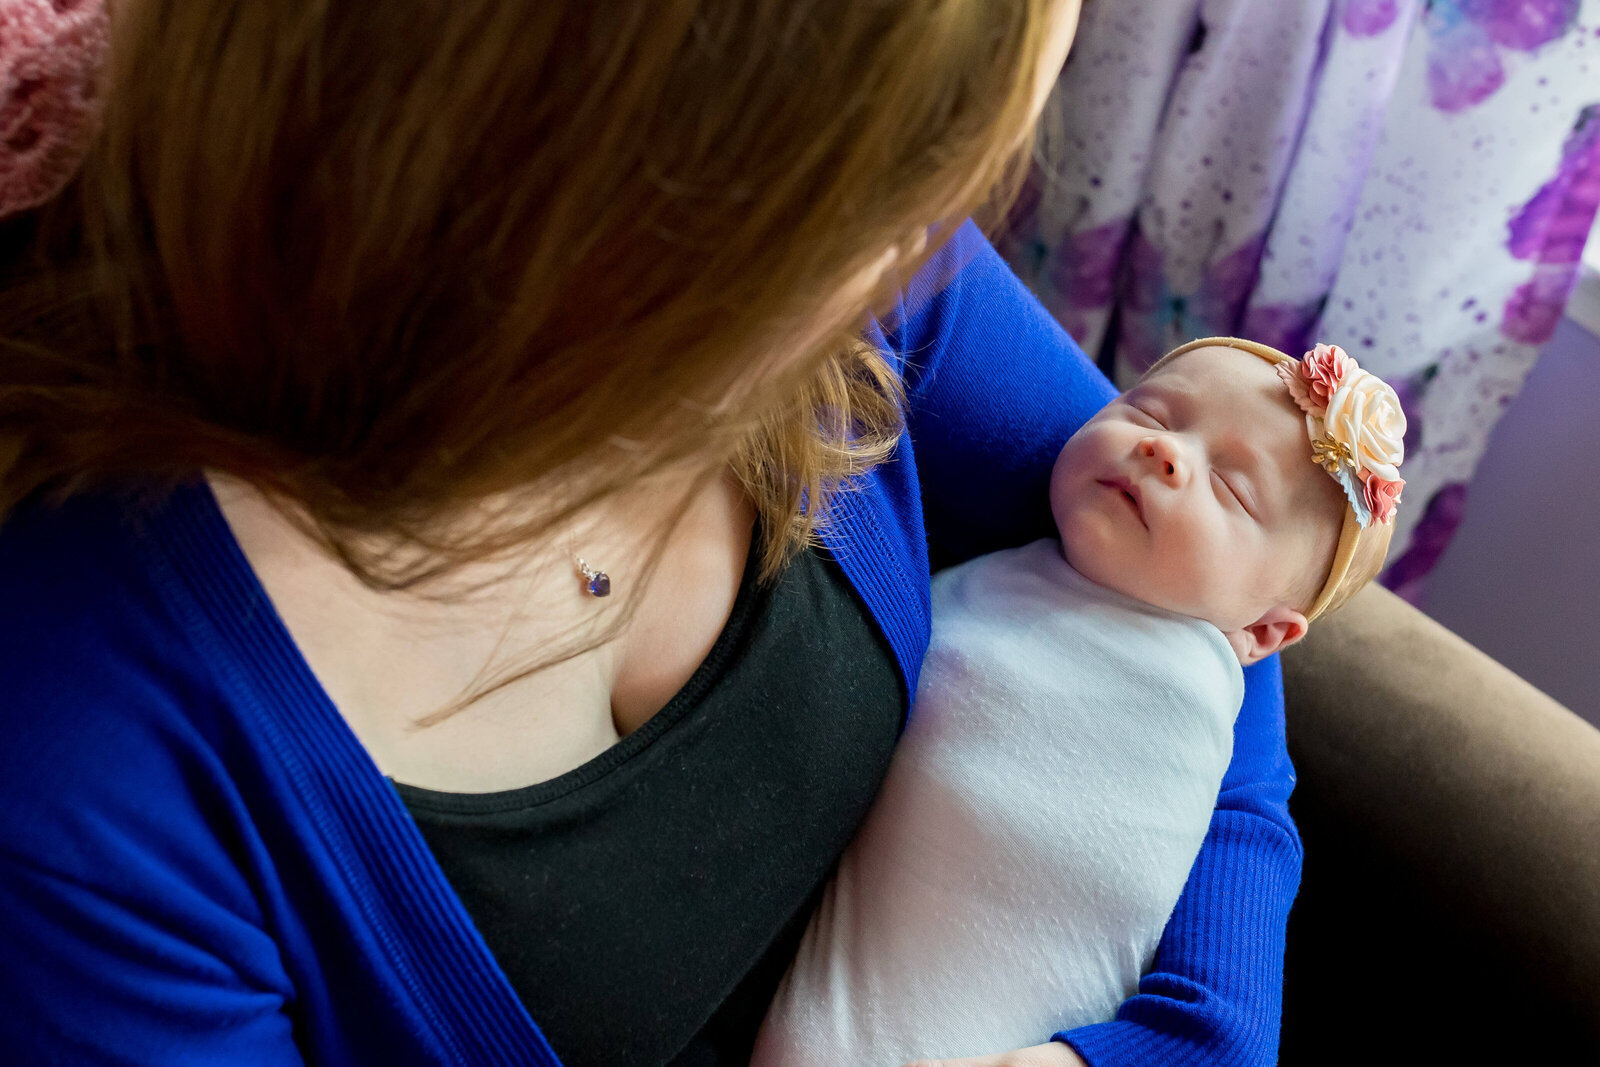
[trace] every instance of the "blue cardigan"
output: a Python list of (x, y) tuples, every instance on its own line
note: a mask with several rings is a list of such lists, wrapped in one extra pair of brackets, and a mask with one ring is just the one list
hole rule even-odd
[[(13, 1062), (162, 1065), (556, 1064), (555, 1058), (456, 898), (398, 798), (322, 691), (250, 569), (202, 480), (153, 509), (127, 506), (106, 493), (79, 495), (57, 511), (28, 506), (0, 528), (0, 1047)], [(929, 547), (947, 563), (1051, 533), (1045, 486), (1059, 444), (1112, 395), (1112, 389), (969, 224), (958, 231), (871, 332), (905, 373), (910, 424), (896, 456), (847, 494), (826, 539), (886, 635), (911, 692), (929, 636)], [(1285, 806), (1294, 779), (1285, 746), (1280, 674), (1275, 659), (1250, 668), (1234, 753), (1208, 836), (1147, 977), (1114, 1021), (1061, 1034), (1093, 1064), (1272, 1063), (1276, 1056), (1285, 921), (1300, 876), (1300, 843)]]

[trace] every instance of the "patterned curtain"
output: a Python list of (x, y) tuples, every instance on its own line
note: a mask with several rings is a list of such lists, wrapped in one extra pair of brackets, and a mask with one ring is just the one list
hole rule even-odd
[(1397, 387), (1408, 410), (1406, 489), (1384, 582), (1413, 597), (1460, 522), (1471, 475), (1502, 409), (1510, 402), (1562, 314), (1600, 198), (1600, 0), (1099, 0), (1085, 5), (1079, 36), (1043, 121), (1034, 167), (999, 239), (1000, 249), (1074, 336), (1123, 382), (1172, 345), (1206, 334), (1239, 334), (1297, 352), (1317, 341), (1337, 343)]

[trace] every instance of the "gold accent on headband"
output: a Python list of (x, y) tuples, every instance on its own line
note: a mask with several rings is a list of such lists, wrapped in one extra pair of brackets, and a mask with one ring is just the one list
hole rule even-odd
[(1313, 459), (1330, 474), (1336, 474), (1341, 465), (1351, 460), (1352, 454), (1349, 449), (1339, 442), (1325, 438), (1312, 440)]

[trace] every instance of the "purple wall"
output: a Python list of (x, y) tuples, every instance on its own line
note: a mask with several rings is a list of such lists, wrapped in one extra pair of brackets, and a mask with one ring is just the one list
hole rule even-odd
[(1428, 580), (1422, 608), (1434, 618), (1594, 724), (1600, 727), (1600, 339), (1570, 318), (1564, 320), (1499, 425), (1473, 482), (1464, 522)]

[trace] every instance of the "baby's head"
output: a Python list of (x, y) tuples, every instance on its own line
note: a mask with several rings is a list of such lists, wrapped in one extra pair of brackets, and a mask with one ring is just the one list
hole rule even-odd
[(1264, 345), (1233, 338), (1208, 338), (1177, 348), (1072, 436), (1056, 460), (1050, 488), (1051, 505), (1068, 562), (1088, 579), (1146, 603), (1209, 621), (1221, 629), (1246, 666), (1302, 638), (1311, 620), (1339, 606), (1379, 571), (1386, 553), (1402, 482), (1395, 467), (1403, 457), (1404, 416), (1393, 390), (1338, 349), (1321, 345), (1298, 361)]

